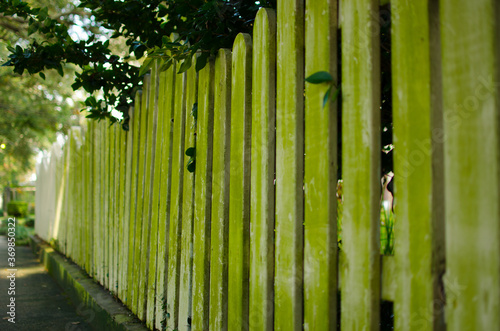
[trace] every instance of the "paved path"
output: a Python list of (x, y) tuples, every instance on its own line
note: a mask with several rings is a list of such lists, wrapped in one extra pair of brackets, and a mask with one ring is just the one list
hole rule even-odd
[[(9, 295), (10, 282), (8, 269), (8, 248), (6, 236), (0, 236), (0, 330), (5, 331), (11, 330), (30, 331), (87, 331), (94, 330), (85, 321), (83, 317), (76, 314), (77, 309), (62, 290), (55, 282), (39, 262), (29, 247), (16, 246), (16, 251), (15, 296)], [(9, 323), (8, 306), (11, 297), (15, 297), (15, 324)]]

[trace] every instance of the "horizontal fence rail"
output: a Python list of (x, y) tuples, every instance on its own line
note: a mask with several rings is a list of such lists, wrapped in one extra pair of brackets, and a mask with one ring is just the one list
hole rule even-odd
[[(253, 35), (239, 34), (232, 49), (222, 49), (198, 73), (194, 66), (179, 74), (180, 62), (161, 72), (159, 59), (144, 79), (143, 89), (136, 94), (128, 132), (108, 121), (82, 121), (81, 126), (72, 127), (63, 146), (55, 143), (37, 166), (36, 233), (69, 258), (123, 302), (152, 330), (407, 330), (492, 330), (500, 328), (500, 69), (499, 6), (495, 0), (384, 1), (278, 0), (277, 10), (261, 9), (256, 16)], [(306, 78), (318, 72), (328, 72), (330, 78), (319, 84), (306, 83)], [(384, 162), (387, 145), (395, 152), (390, 174)], [(386, 200), (388, 174), (394, 182), (393, 200)], [(393, 140), (385, 146), (387, 133)]]

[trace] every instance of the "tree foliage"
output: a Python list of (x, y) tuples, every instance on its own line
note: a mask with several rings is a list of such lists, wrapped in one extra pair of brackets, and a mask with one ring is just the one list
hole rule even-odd
[[(112, 121), (116, 121), (115, 117), (110, 116), (113, 108), (123, 113), (123, 128), (128, 129), (128, 108), (132, 104), (135, 92), (141, 85), (141, 75), (147, 71), (154, 58), (161, 58), (163, 62), (162, 69), (166, 69), (175, 61), (183, 61), (179, 71), (186, 71), (191, 65), (191, 59), (196, 53), (200, 54), (197, 63), (198, 70), (204, 66), (209, 57), (214, 55), (219, 48), (230, 47), (234, 39), (239, 32), (251, 33), (256, 12), (262, 6), (275, 7), (275, 0), (170, 0), (166, 1), (152, 0), (81, 0), (78, 6), (73, 5), (69, 12), (81, 11), (91, 19), (102, 34), (110, 31), (109, 39), (98, 38), (95, 34), (89, 34), (87, 39), (78, 39), (70, 35), (71, 26), (63, 16), (50, 16), (47, 7), (37, 7), (20, 0), (5, 0), (0, 5), (0, 13), (7, 17), (25, 20), (29, 26), (28, 35), (34, 35), (26, 45), (17, 44), (10, 47), (9, 59), (4, 65), (14, 67), (14, 72), (21, 74), (26, 71), (31, 74), (39, 73), (42, 77), (47, 69), (53, 69), (63, 76), (64, 64), (75, 64), (79, 69), (72, 87), (76, 89), (82, 88), (92, 95), (84, 102), (90, 118), (99, 119), (109, 117)], [(110, 39), (123, 38), (129, 50), (124, 56), (116, 55), (110, 47)], [(148, 58), (144, 61), (141, 72), (133, 62), (147, 54)]]
[[(71, 124), (78, 121), (78, 109), (71, 98), (74, 93), (70, 87), (71, 83), (67, 77), (61, 77), (54, 71), (46, 73), (46, 80), (36, 76), (26, 75), (22, 76), (5, 67), (0, 69), (0, 186), (17, 183), (26, 172), (32, 169), (34, 157), (39, 151), (48, 147), (56, 138), (57, 132), (64, 132)], [(0, 58), (6, 58), (9, 52), (6, 48), (25, 43), (29, 26), (28, 21), (16, 16), (0, 16)], [(66, 1), (46, 1), (49, 15), (67, 8)], [(75, 71), (70, 67), (65, 67), (68, 74)]]

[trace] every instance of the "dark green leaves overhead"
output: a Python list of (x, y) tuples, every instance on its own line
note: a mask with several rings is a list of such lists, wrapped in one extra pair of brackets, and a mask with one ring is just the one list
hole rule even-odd
[[(254, 16), (261, 7), (275, 7), (276, 0), (249, 1), (245, 0), (170, 0), (166, 2), (158, 0), (81, 0), (78, 6), (70, 11), (88, 17), (94, 30), (102, 34), (108, 28), (110, 36), (105, 42), (91, 34), (87, 40), (74, 40), (69, 33), (71, 25), (64, 21), (66, 16), (52, 15), (46, 7), (40, 8), (32, 7), (26, 2), (19, 0), (3, 0), (0, 4), (0, 14), (20, 17), (28, 23), (27, 35), (37, 37), (27, 44), (23, 43), (10, 49), (11, 53), (8, 60), (4, 65), (14, 67), (14, 72), (22, 74), (26, 71), (30, 74), (40, 73), (43, 78), (42, 70), (55, 69), (60, 75), (64, 74), (63, 67), (67, 64), (73, 64), (81, 69), (72, 85), (74, 89), (82, 88), (89, 93), (102, 92), (103, 96), (96, 109), (90, 100), (84, 108), (91, 113), (90, 117), (98, 119), (110, 116), (111, 109), (117, 109), (125, 113), (134, 100), (134, 94), (141, 84), (141, 76), (148, 72), (155, 59), (161, 59), (160, 70), (165, 70), (171, 66), (174, 61), (180, 63), (178, 72), (183, 73), (192, 66), (193, 55), (199, 54), (196, 63), (196, 70), (201, 70), (206, 64), (211, 55), (215, 55), (219, 48), (230, 48), (237, 34), (241, 32), (252, 33)], [(119, 56), (112, 54), (109, 45), (109, 38), (122, 38), (128, 48), (128, 54)], [(147, 57), (140, 69), (131, 64), (129, 60), (141, 59), (146, 53)], [(175, 35), (175, 40), (171, 40), (170, 35)]]

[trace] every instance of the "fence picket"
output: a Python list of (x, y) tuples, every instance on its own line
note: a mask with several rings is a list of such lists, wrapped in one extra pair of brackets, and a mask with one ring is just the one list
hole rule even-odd
[(337, 215), (336, 211), (337, 201), (336, 193), (337, 179), (337, 118), (336, 101), (331, 96), (328, 103), (324, 104), (324, 96), (328, 89), (332, 88), (331, 95), (333, 96), (338, 85), (337, 72), (337, 1), (326, 0), (314, 2), (306, 2), (305, 31), (305, 76), (307, 77), (319, 71), (325, 71), (331, 73), (335, 80), (330, 84), (306, 84), (305, 95), (305, 121), (304, 194), (304, 330), (334, 330), (337, 326), (337, 261)]
[(162, 146), (162, 158), (160, 195), (164, 198), (160, 200), (159, 213), (158, 248), (158, 259), (156, 277), (156, 297), (155, 320), (155, 325), (157, 329), (162, 329), (165, 322), (166, 324), (166, 314), (165, 309), (167, 294), (167, 275), (168, 257), (170, 216), (170, 212), (172, 173), (172, 148), (173, 120), (175, 96), (176, 65), (174, 63), (165, 73), (165, 88), (165, 97), (161, 100), (159, 112), (164, 112), (163, 123)]
[[(144, 216), (143, 206), (148, 203), (145, 200), (145, 190), (147, 185), (146, 178), (147, 165), (146, 162), (147, 160), (146, 155), (147, 151), (144, 147), (148, 141), (148, 136), (149, 96), (150, 96), (149, 92), (152, 84), (150, 74), (147, 74), (144, 79), (143, 92), (141, 102), (141, 110), (140, 129), (141, 133), (139, 141), (138, 164), (137, 196), (135, 226), (134, 262), (133, 275), (132, 281), (140, 285), (140, 270), (139, 266), (141, 265), (142, 252), (141, 247), (143, 235), (143, 223), (148, 221)], [(132, 311), (138, 315), (143, 310), (138, 306), (142, 306), (139, 302), (140, 292), (141, 286), (135, 285), (132, 294)], [(142, 315), (138, 317), (142, 320)]]
[(231, 328), (237, 330), (248, 330), (249, 315), (249, 267), (250, 195), (250, 153), (251, 115), (251, 100), (252, 40), (249, 34), (238, 34), (233, 45), (232, 62), (231, 115), (230, 150), (230, 177), (229, 186), (231, 198), (229, 204), (228, 273), (228, 322)]
[(471, 2), (441, 0), (440, 4), (442, 60), (445, 174), (446, 271), (445, 282), (447, 310), (446, 319), (448, 330), (477, 330), (498, 329), (500, 325), (500, 245), (500, 155), (499, 96), (500, 69), (498, 63), (500, 48), (499, 32), (500, 8), (497, 1), (485, 0)]
[[(131, 149), (131, 126), (129, 121), (129, 131), (126, 131), (120, 128), (120, 138), (121, 142), (120, 147), (120, 184), (119, 193), (118, 212), (119, 224), (117, 241), (118, 239), (117, 276), (117, 289), (118, 297), (122, 299), (125, 297), (125, 290), (127, 263), (126, 259), (128, 248), (128, 225), (130, 205), (130, 177)], [(131, 114), (132, 110), (129, 108), (129, 116), (133, 116)]]
[(342, 249), (345, 253), (346, 260), (343, 275), (341, 294), (342, 298), (341, 323), (342, 330), (378, 330), (380, 314), (380, 192), (380, 97), (379, 40), (378, 1), (370, 0), (342, 2), (341, 10), (342, 24), (342, 128), (342, 158), (343, 198)]
[(166, 303), (167, 327), (176, 329), (178, 325), (180, 261), (180, 240), (182, 225), (182, 199), (184, 162), (184, 151), (185, 115), (185, 99), (186, 73), (176, 74), (175, 85), (175, 95), (177, 96), (174, 101), (173, 122), (172, 169), (176, 175), (173, 179), (171, 187), (171, 207), (169, 229), (168, 271), (167, 280), (167, 298)]
[(275, 159), (275, 125), (276, 121), (275, 106), (276, 80), (275, 74), (276, 62), (276, 12), (269, 9), (262, 9), (257, 13), (253, 34), (252, 93), (251, 161), (250, 256), (249, 303), (249, 327), (253, 330), (273, 330), (273, 310), (274, 242), (274, 202), (275, 198), (274, 185)]
[(197, 132), (196, 141), (197, 148), (196, 157), (195, 193), (194, 202), (193, 257), (193, 300), (192, 305), (193, 309), (192, 324), (192, 330), (208, 330), (209, 326), (210, 248), (212, 177), (213, 123), (214, 101), (214, 63), (210, 60), (205, 68), (199, 71), (198, 92)]
[(214, 111), (213, 140), (212, 196), (210, 276), (210, 291), (209, 328), (215, 330), (227, 330), (227, 300), (228, 232), (229, 200), (229, 193), (228, 189), (229, 179), (230, 119), (230, 103), (231, 89), (230, 85), (231, 69), (231, 52), (227, 49), (220, 49), (215, 62)]
[[(137, 234), (136, 230), (137, 222), (137, 201), (142, 198), (138, 194), (138, 186), (143, 184), (138, 180), (142, 177), (139, 176), (139, 158), (141, 131), (142, 114), (146, 110), (143, 110), (141, 101), (143, 98), (143, 91), (137, 91), (135, 98), (133, 116), (133, 138), (132, 159), (131, 182), (131, 189), (130, 210), (129, 233), (128, 265), (127, 272), (127, 284), (135, 284), (137, 278), (134, 277), (134, 271), (136, 269), (134, 262), (136, 246), (136, 238)], [(131, 310), (134, 306), (134, 286), (128, 286), (125, 302)]]
[[(397, 330), (438, 330), (437, 320), (442, 319), (442, 300), (434, 287), (439, 278), (439, 263), (432, 261), (437, 253), (437, 226), (442, 220), (433, 218), (434, 201), (428, 198), (432, 195), (433, 186), (437, 186), (444, 174), (436, 172), (437, 167), (432, 164), (437, 152), (437, 142), (432, 139), (433, 126), (432, 119), (434, 107), (431, 101), (431, 62), (429, 3), (425, 2), (416, 2), (394, 1), (392, 5), (393, 20), (392, 31), (393, 99), (394, 142), (395, 150), (394, 172), (397, 176), (397, 203), (395, 207), (396, 222), (395, 255), (400, 272), (398, 278), (395, 305), (395, 325)], [(433, 318), (423, 318), (429, 315)]]
[[(180, 246), (181, 253), (180, 260), (180, 275), (181, 273), (179, 288), (179, 311), (178, 330), (190, 330), (191, 311), (192, 299), (191, 301), (192, 281), (192, 259), (194, 202), (194, 184), (195, 172), (186, 171), (190, 158), (185, 152), (184, 155), (183, 194), (182, 203), (182, 232)], [(195, 68), (196, 59), (192, 60), (193, 65), (187, 72), (186, 76), (185, 105), (185, 134), (184, 151), (192, 147), (196, 148), (195, 123), (195, 118), (196, 114), (192, 113), (197, 97), (197, 76)]]
[(147, 130), (146, 145), (142, 145), (146, 148), (144, 163), (145, 161), (145, 167), (143, 200), (142, 221), (142, 235), (140, 247), (139, 267), (139, 275), (138, 316), (142, 321), (146, 320), (147, 287), (149, 260), (149, 249), (151, 225), (151, 193), (155, 179), (154, 174), (156, 134), (158, 106), (157, 108), (158, 97), (159, 77), (157, 70), (157, 62), (155, 62), (151, 70), (146, 107), (147, 111)]
[[(155, 119), (156, 125), (155, 136), (154, 167), (153, 171), (154, 179), (152, 182), (151, 201), (151, 214), (149, 244), (149, 252), (147, 278), (146, 309), (146, 323), (149, 328), (154, 328), (155, 309), (156, 279), (157, 253), (158, 241), (159, 213), (160, 186), (161, 181), (165, 180), (161, 173), (161, 169), (164, 165), (162, 163), (162, 149), (164, 148), (162, 138), (163, 130), (167, 130), (164, 126), (164, 113), (159, 104), (164, 97), (164, 76), (158, 72), (158, 79), (154, 92), (157, 97), (154, 105), (157, 118)], [(157, 68), (159, 64), (154, 64), (153, 71)]]
[(303, 196), (304, 112), (303, 92), (304, 88), (304, 9), (304, 0), (289, 1), (282, 0), (277, 2), (277, 72), (276, 127), (276, 199), (275, 286), (275, 330), (298, 330), (302, 328), (303, 307), (302, 303), (303, 291)]

